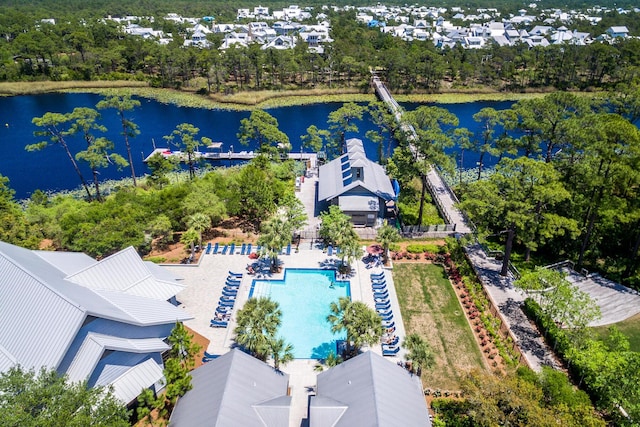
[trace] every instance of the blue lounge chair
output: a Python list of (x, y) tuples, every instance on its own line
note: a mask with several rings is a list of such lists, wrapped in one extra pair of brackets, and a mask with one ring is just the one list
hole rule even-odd
[(258, 245), (256, 251), (258, 253), (260, 253), (262, 248), (262, 246)]
[(211, 242), (208, 242), (206, 249), (205, 254), (210, 254), (212, 247), (212, 246)]
[(223, 287), (223, 291), (227, 291), (237, 293), (238, 291), (238, 287), (236, 287), (225, 285), (227, 286)]
[(233, 307), (229, 306), (223, 306), (219, 305), (216, 309), (215, 314), (221, 316), (225, 316), (230, 315), (233, 310)]
[(219, 247), (219, 243), (216, 242), (213, 249), (213, 252), (212, 252), (214, 255), (218, 253)]
[(224, 321), (211, 320), (210, 326), (212, 327), (221, 328), (225, 328), (228, 326), (228, 322)]
[(226, 255), (228, 248), (228, 247), (229, 246), (225, 245), (222, 250), (221, 253), (222, 255)]
[(291, 244), (288, 244), (286, 248), (286, 255), (290, 255), (291, 251)]
[(374, 298), (388, 298), (389, 296), (388, 290), (384, 289), (386, 290), (379, 291), (375, 291), (373, 292)]
[(390, 313), (386, 314), (382, 314), (378, 313), (382, 320), (386, 322), (389, 322), (393, 320), (393, 314)]
[(333, 247), (330, 245), (329, 244), (327, 251), (328, 256), (332, 256), (333, 254)]
[(386, 280), (372, 280), (371, 282), (372, 286), (375, 286), (386, 285)]
[(384, 272), (381, 273), (371, 273), (370, 277), (372, 278), (370, 279), (382, 278), (386, 277)]
[(235, 297), (226, 296), (222, 296), (220, 299), (220, 302), (235, 302)]
[(390, 302), (388, 298), (389, 297), (381, 297), (375, 298), (374, 296), (374, 303), (377, 304), (389, 304)]
[(394, 347), (392, 348), (386, 348), (388, 349), (383, 348), (382, 353), (383, 356), (395, 356), (399, 351), (399, 347)]
[(228, 276), (232, 276), (237, 278), (241, 278), (243, 275), (243, 273), (237, 273), (230, 271), (228, 272)]
[(247, 255), (251, 254), (252, 250), (252, 244), (250, 243), (248, 244), (247, 245), (246, 253)]
[(219, 306), (222, 307), (233, 307), (235, 303), (235, 300), (224, 300), (226, 301), (220, 300), (219, 302)]
[(225, 286), (230, 287), (237, 288), (240, 286), (241, 282), (236, 281), (232, 281), (228, 280), (225, 282)]
[(371, 282), (375, 283), (379, 283), (386, 282), (386, 278), (384, 277), (380, 278), (371, 278)]
[(375, 284), (372, 284), (372, 289), (375, 291), (386, 291), (386, 283), (379, 283)]
[(380, 314), (385, 314), (383, 315), (390, 314), (391, 314), (391, 308), (390, 304), (376, 304), (375, 310)]
[(237, 296), (237, 291), (223, 290), (222, 293), (223, 296)]
[(246, 244), (243, 243), (241, 247), (240, 255), (241, 253), (241, 255), (245, 255), (246, 248)]
[(336, 247), (336, 255), (339, 255), (341, 251), (340, 248), (341, 247)]
[(204, 351), (204, 357), (208, 359), (214, 359), (218, 357), (219, 357), (219, 355), (215, 355), (211, 354), (206, 351)]
[(383, 328), (388, 329), (395, 329), (395, 323), (392, 319), (391, 321), (383, 321), (382, 324)]
[(383, 346), (389, 346), (389, 347), (393, 346), (397, 346), (399, 339), (396, 335), (392, 339), (384, 341), (380, 344)]
[(235, 253), (235, 243), (231, 243), (229, 250), (229, 255), (234, 255)]

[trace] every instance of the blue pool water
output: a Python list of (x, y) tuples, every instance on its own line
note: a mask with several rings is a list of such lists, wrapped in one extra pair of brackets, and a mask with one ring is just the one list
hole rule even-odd
[(278, 302), (282, 313), (282, 323), (279, 330), (279, 335), (294, 346), (294, 358), (306, 359), (310, 358), (319, 359), (325, 358), (330, 352), (336, 352), (336, 340), (343, 340), (347, 336), (343, 333), (334, 335), (331, 331), (331, 325), (326, 321), (326, 317), (330, 314), (329, 305), (341, 297), (350, 296), (350, 287), (348, 281), (337, 281), (334, 270), (302, 269), (285, 269), (284, 280), (254, 280), (250, 292), (250, 297), (259, 297), (264, 296)]

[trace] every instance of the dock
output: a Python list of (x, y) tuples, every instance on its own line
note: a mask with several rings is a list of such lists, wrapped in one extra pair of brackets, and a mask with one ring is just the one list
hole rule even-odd
[[(247, 161), (255, 158), (262, 153), (251, 151), (243, 151), (237, 152), (233, 151), (223, 152), (204, 152), (196, 151), (193, 156), (197, 159), (204, 159), (210, 161), (223, 161), (227, 160), (236, 161)], [(155, 148), (149, 155), (144, 158), (143, 162), (147, 163), (152, 156), (159, 154), (166, 158), (173, 157), (178, 157), (181, 161), (185, 161), (186, 158), (186, 154), (180, 151), (172, 151), (167, 148)], [(286, 154), (286, 158), (294, 160), (306, 161), (310, 161), (310, 168), (315, 168), (317, 165), (317, 153), (295, 153), (291, 152)]]

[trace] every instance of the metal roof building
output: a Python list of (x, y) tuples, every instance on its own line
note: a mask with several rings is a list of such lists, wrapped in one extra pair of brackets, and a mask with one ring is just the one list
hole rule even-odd
[[(74, 381), (88, 380), (90, 385), (114, 385), (117, 398), (128, 404), (143, 389), (154, 385), (162, 379), (162, 366), (161, 355), (168, 347), (163, 341), (170, 333), (176, 322), (192, 318), (187, 313), (168, 302), (182, 286), (167, 274), (160, 274), (156, 267), (150, 268), (130, 247), (99, 262), (83, 254), (73, 253), (32, 251), (0, 241), (0, 321), (3, 326), (0, 332), (0, 372), (17, 365), (38, 370), (44, 367), (66, 374)], [(131, 390), (136, 390), (134, 397)]]
[(277, 372), (270, 366), (237, 349), (233, 350), (203, 365), (191, 372), (193, 388), (178, 401), (169, 421), (169, 427), (227, 426), (242, 427), (288, 427), (291, 397), (287, 395), (288, 383), (288, 375)]
[(396, 195), (390, 180), (381, 165), (368, 159), (365, 153), (362, 141), (356, 138), (352, 138), (346, 141), (346, 153), (319, 168), (318, 202), (325, 202), (339, 205), (342, 211), (350, 216), (354, 225), (371, 226), (375, 225), (376, 219), (386, 214), (386, 202), (395, 200)]
[(431, 427), (427, 407), (419, 377), (411, 375), (408, 371), (386, 360), (381, 356), (369, 351), (336, 366), (318, 375), (316, 396), (311, 397), (309, 409), (310, 427), (327, 427), (376, 426), (380, 427), (413, 426)]

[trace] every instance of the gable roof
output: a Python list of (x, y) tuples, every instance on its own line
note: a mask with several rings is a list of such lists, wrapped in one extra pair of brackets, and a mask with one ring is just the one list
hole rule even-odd
[(310, 427), (336, 427), (360, 425), (391, 426), (430, 426), (431, 424), (419, 377), (413, 376), (404, 369), (373, 352), (369, 351), (347, 361), (319, 374), (317, 378), (317, 395), (311, 398), (310, 409)]
[[(346, 141), (347, 148), (346, 153), (319, 168), (318, 200), (322, 201), (333, 199), (359, 186), (385, 200), (392, 200), (395, 196), (390, 180), (381, 165), (368, 159), (365, 154), (364, 148), (361, 139), (352, 138)], [(363, 180), (354, 180), (351, 173), (354, 167), (363, 169)]]
[[(93, 290), (65, 279), (72, 263), (62, 262), (64, 270), (55, 267), (63, 257), (45, 255), (0, 241), (0, 322), (3, 326), (0, 332), (0, 365), (5, 367), (17, 364), (38, 370), (42, 367), (57, 369), (88, 315), (133, 325), (146, 326), (162, 324), (172, 324), (179, 320), (186, 320), (192, 318), (187, 313), (165, 301), (132, 295), (117, 291)], [(73, 255), (74, 261), (86, 263), (86, 258)]]
[(276, 427), (288, 427), (291, 396), (287, 396), (288, 375), (277, 372), (270, 366), (237, 349), (231, 351), (205, 364), (191, 372), (193, 388), (179, 400), (170, 418), (169, 427), (191, 427), (197, 425), (247, 427), (263, 426)]
[(166, 280), (167, 276), (155, 276), (149, 266), (140, 257), (132, 246), (94, 263), (67, 276), (68, 280), (92, 289), (118, 291), (131, 295), (142, 296), (166, 301), (184, 289), (184, 285), (178, 283), (174, 280)]

